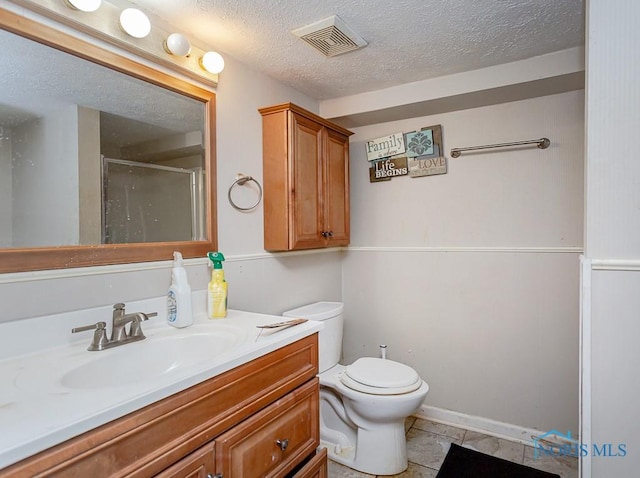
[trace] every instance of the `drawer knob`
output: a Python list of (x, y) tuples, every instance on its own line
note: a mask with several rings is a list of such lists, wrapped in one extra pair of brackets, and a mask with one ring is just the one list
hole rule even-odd
[(283, 452), (284, 451), (287, 449), (288, 445), (288, 439), (284, 439), (284, 440), (277, 439), (276, 442), (276, 443), (280, 448)]

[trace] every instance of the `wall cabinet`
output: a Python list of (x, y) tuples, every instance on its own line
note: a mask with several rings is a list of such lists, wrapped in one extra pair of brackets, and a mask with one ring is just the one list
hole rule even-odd
[(291, 103), (259, 109), (263, 120), (264, 248), (271, 251), (283, 251), (348, 245), (350, 236), (349, 221), (349, 136), (353, 133)]
[(191, 478), (312, 477), (327, 478), (326, 449), (316, 453), (319, 442), (319, 414), (318, 353), (317, 334), (314, 334), (105, 425), (79, 436), (0, 471), (0, 477), (57, 477), (80, 476)]

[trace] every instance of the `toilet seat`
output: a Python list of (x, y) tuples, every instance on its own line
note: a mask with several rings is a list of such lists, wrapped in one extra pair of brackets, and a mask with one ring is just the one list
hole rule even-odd
[(409, 366), (393, 361), (384, 359), (365, 357), (357, 360), (349, 366), (340, 374), (339, 379), (346, 387), (364, 393), (375, 395), (395, 395), (413, 392), (421, 386), (422, 381), (417, 372)]

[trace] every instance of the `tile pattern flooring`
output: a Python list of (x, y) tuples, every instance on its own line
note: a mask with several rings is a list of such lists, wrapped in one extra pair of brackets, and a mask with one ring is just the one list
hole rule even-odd
[[(577, 478), (578, 474), (577, 458), (565, 457), (558, 457), (546, 455), (535, 459), (533, 447), (472, 431), (445, 425), (409, 416), (405, 424), (407, 432), (407, 453), (410, 467), (404, 472), (394, 476), (400, 478), (435, 478), (440, 467), (447, 453), (451, 443), (469, 447), (481, 452), (528, 466), (550, 472), (559, 474), (561, 478)], [(328, 478), (371, 478), (375, 476), (359, 472), (329, 460)]]

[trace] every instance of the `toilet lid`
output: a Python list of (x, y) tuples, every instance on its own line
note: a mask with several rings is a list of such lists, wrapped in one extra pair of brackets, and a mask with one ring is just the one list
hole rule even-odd
[(352, 389), (365, 393), (379, 395), (387, 395), (408, 393), (418, 389), (421, 385), (422, 381), (416, 371), (408, 366), (394, 361), (383, 359), (366, 357), (358, 359), (341, 374), (340, 379), (343, 384)]

